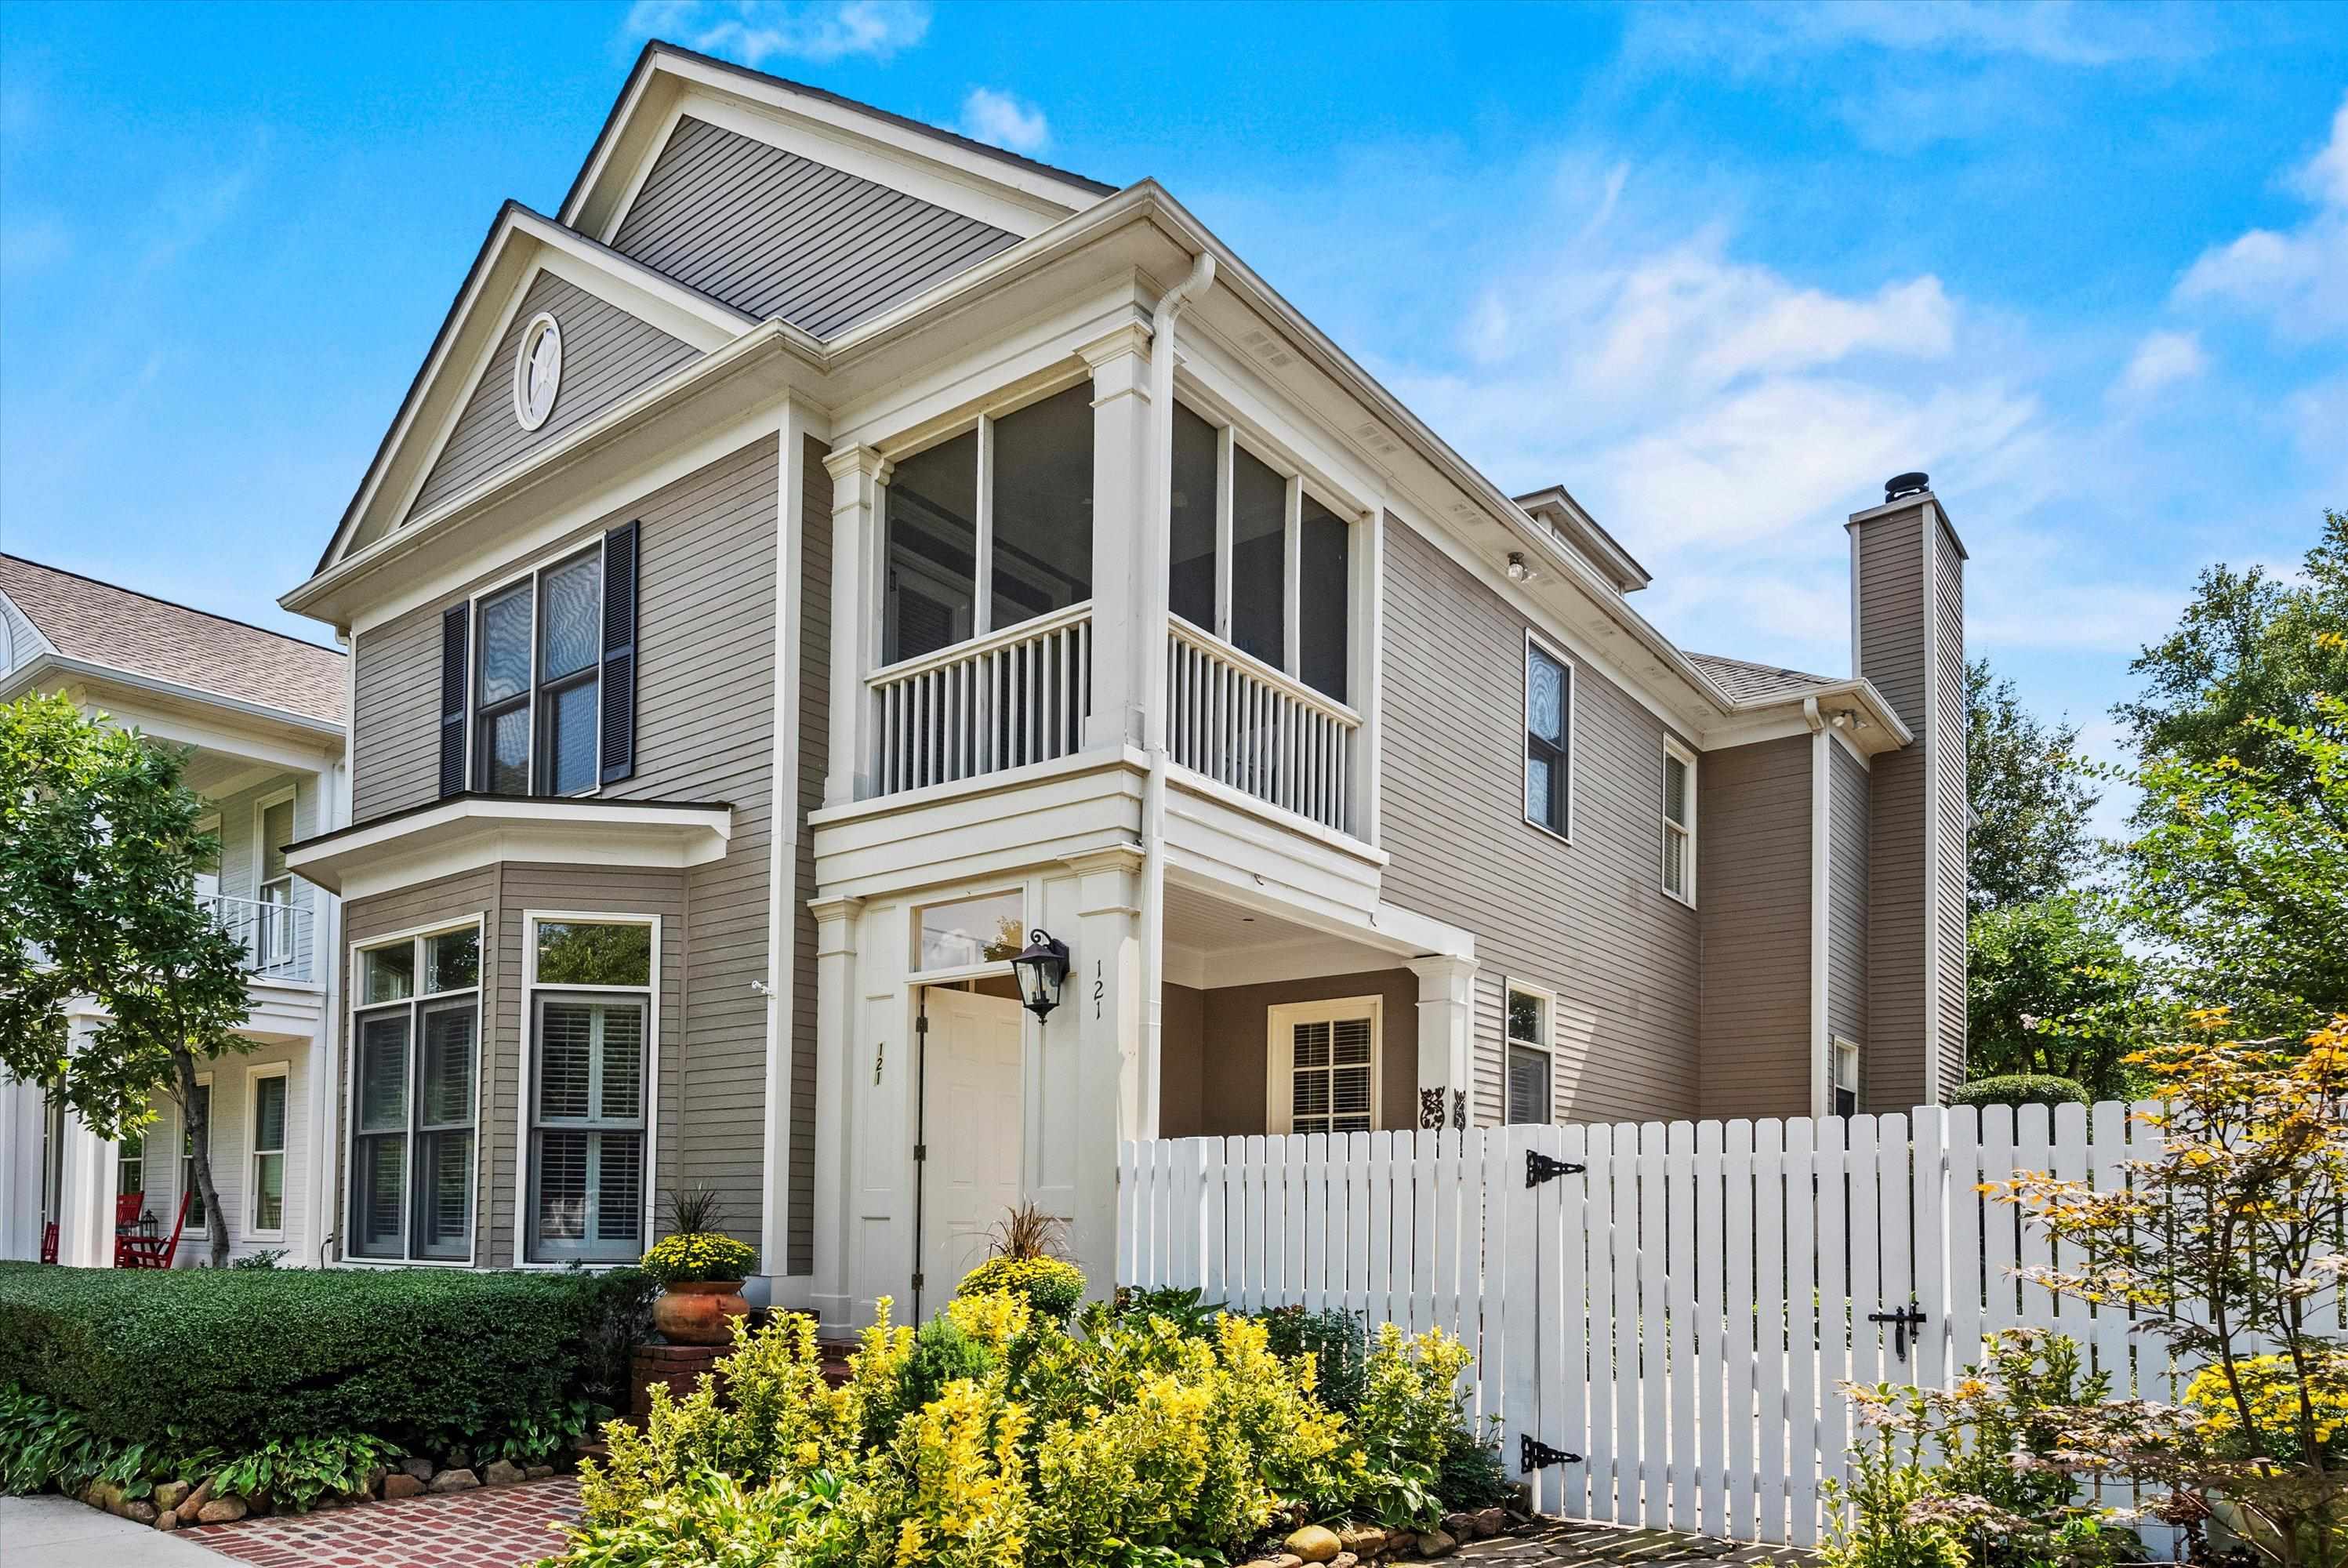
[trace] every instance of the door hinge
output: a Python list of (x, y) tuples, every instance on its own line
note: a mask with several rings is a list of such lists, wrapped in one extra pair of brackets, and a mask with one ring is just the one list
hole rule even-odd
[(927, 1155), (926, 1143), (918, 1143), (913, 1146), (912, 1156), (916, 1162), (925, 1162)]
[(1581, 1463), (1584, 1458), (1581, 1454), (1552, 1448), (1529, 1434), (1521, 1434), (1520, 1439), (1520, 1474), (1554, 1465)]
[(926, 1276), (920, 1271), (915, 1271), (911, 1276), (911, 1284), (913, 1291), (917, 1293), (923, 1289)]
[(1526, 1188), (1534, 1188), (1556, 1177), (1584, 1173), (1587, 1168), (1584, 1164), (1558, 1160), (1536, 1150), (1527, 1150)]
[[(1893, 1345), (1897, 1358), (1903, 1362), (1906, 1358), (1910, 1326), (1920, 1328), (1927, 1320), (1927, 1314), (1918, 1307), (1910, 1305), (1891, 1312), (1876, 1312), (1869, 1315), (1869, 1322), (1888, 1323), (1893, 1325)], [(1915, 1336), (1921, 1345), (1921, 1332)]]
[(930, 1022), (925, 1010), (916, 1015), (915, 1030), (918, 1035), (926, 1036), (930, 1027)]

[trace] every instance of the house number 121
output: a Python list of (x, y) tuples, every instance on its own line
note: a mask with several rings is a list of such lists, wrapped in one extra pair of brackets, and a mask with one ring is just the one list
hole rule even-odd
[(1093, 991), (1093, 997), (1096, 1003), (1096, 1017), (1097, 1021), (1102, 1016), (1102, 1005), (1105, 993), (1105, 981), (1102, 976), (1103, 973), (1103, 960), (1096, 959), (1096, 980)]

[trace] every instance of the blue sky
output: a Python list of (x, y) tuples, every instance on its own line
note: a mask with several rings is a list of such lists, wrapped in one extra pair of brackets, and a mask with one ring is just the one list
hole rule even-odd
[(2167, 627), (2203, 563), (2296, 561), (2329, 505), (2348, 506), (2348, 6), (1135, 6), (685, 3), (362, 6), (48, 5), (0, 5), (0, 547), (313, 635), (273, 603), (307, 571), (375, 447), (500, 200), (557, 205), (644, 37), (654, 33), (980, 135), (1117, 184), (1154, 174), (1501, 485), (1567, 484), (1656, 574), (1641, 607), (1687, 645), (1834, 672), (1848, 666), (1844, 517), (1899, 469), (1929, 468), (1972, 550), (1970, 635), (2044, 707), (2099, 725), (2136, 647)]

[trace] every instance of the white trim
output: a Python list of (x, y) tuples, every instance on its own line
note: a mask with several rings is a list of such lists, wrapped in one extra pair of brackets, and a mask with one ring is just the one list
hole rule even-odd
[[(1500, 1117), (1501, 1125), (1514, 1125), (1509, 1099), (1509, 1052), (1516, 1047), (1539, 1051), (1549, 1059), (1549, 1113), (1545, 1120), (1552, 1125), (1558, 1119), (1559, 1094), (1557, 1035), (1560, 1026), (1557, 995), (1554, 990), (1503, 975), (1502, 978)], [(1541, 1005), (1541, 1038), (1534, 1040), (1520, 1039), (1510, 1032), (1510, 1000), (1516, 993), (1535, 998)]]
[(459, 797), (435, 807), (314, 841), (288, 856), (288, 865), (309, 880), (350, 900), (506, 861), (675, 870), (722, 860), (732, 836), (733, 809), (719, 805), (646, 806), (576, 798), (520, 800)]
[[(1663, 736), (1663, 755), (1665, 759), (1680, 761), (1685, 770), (1684, 805), (1685, 823), (1673, 824), (1663, 799), (1657, 802), (1665, 851), (1659, 870), (1659, 884), (1664, 895), (1691, 908), (1696, 907), (1698, 895), (1698, 754), (1667, 732)], [(1677, 891), (1670, 885), (1667, 873), (1671, 839), (1676, 831), (1684, 841), (1683, 863), (1685, 887)], [(1668, 765), (1662, 770), (1667, 782)]]
[[(560, 398), (564, 351), (559, 322), (551, 313), (541, 310), (530, 319), (518, 344), (513, 369), (512, 405), (516, 421), (524, 431), (537, 431), (550, 419)], [(551, 339), (554, 354), (548, 376), (544, 407), (533, 406), (530, 374), (538, 344)]]
[[(248, 1065), (245, 1075), (246, 1138), (242, 1158), (245, 1180), (245, 1240), (283, 1243), (286, 1235), (284, 1210), (289, 1200), (290, 1135), (294, 1107), (291, 1093), (289, 1060)], [(259, 1147), (258, 1084), (263, 1080), (273, 1078), (286, 1080), (283, 1125), (280, 1132), (281, 1142), (275, 1150), (263, 1150)], [(280, 1161), (279, 1224), (268, 1229), (259, 1225), (257, 1216), (261, 1190), (258, 1161), (266, 1154), (273, 1152)]]
[[(1579, 701), (1575, 661), (1538, 630), (1528, 625), (1524, 635), (1525, 650), (1519, 665), (1522, 694), (1519, 711), (1520, 729), (1516, 792), (1523, 822), (1536, 830), (1570, 846), (1574, 842), (1579, 745), (1578, 740)], [(1525, 774), (1529, 759), (1523, 756), (1523, 740), (1530, 736), (1530, 659), (1535, 648), (1561, 666), (1565, 676), (1564, 703), (1565, 780), (1563, 789), (1564, 829), (1562, 832), (1530, 817), (1525, 799)]]
[(1383, 996), (1375, 995), (1272, 1006), (1265, 1008), (1267, 1042), (1266, 1127), (1267, 1134), (1288, 1134), (1292, 1127), (1293, 1047), (1292, 1026), (1303, 1023), (1347, 1020), (1367, 1016), (1371, 1029), (1369, 1076), (1369, 1117), (1371, 1131), (1379, 1130), (1383, 1122)]
[[(263, 965), (291, 963), (295, 956), (297, 922), (291, 917), (294, 876), (290, 865), (283, 873), (273, 879), (265, 876), (268, 850), (266, 822), (268, 810), (278, 805), (292, 805), (292, 831), (298, 836), (298, 781), (255, 798), (253, 804), (253, 830), (252, 875), (252, 896), (255, 904), (268, 905), (267, 889), (281, 884), (286, 888), (284, 909), (289, 913), (281, 925), (255, 930), (255, 960)], [(282, 953), (276, 944), (282, 936)]]
[(1814, 732), (1810, 751), (1811, 789), (1810, 902), (1808, 998), (1813, 1115), (1822, 1117), (1830, 1113), (1833, 1079), (1828, 996), (1830, 974), (1828, 945), (1831, 934), (1831, 768), (1833, 750), (1826, 737), (1838, 732), (1824, 726)]
[[(340, 1130), (334, 1158), (342, 1173), (333, 1233), (337, 1239), (338, 1263), (355, 1265), (471, 1268), (481, 1256), (483, 1222), (481, 1161), (487, 1148), (481, 1110), (489, 1049), (491, 997), (481, 978), (492, 971), (493, 956), (486, 911), (348, 941), (345, 957), (345, 1058), (346, 1062)], [(472, 1117), (475, 1149), (468, 1168), (469, 1244), (463, 1259), (416, 1257), (413, 1174), (417, 1094), (417, 1053), (420, 1046), (422, 1008), (427, 1004), (470, 995), (475, 1005)], [(355, 1165), (349, 1144), (359, 1133), (355, 1103), (359, 1082), (358, 1026), (361, 1015), (389, 1011), (396, 1006), (407, 1010), (407, 1119), (403, 1130), (401, 1255), (397, 1258), (362, 1257), (353, 1254)], [(476, 934), (477, 970), (475, 985), (427, 994), (422, 990), (426, 975), (425, 939), (469, 928)], [(362, 1002), (361, 965), (366, 952), (407, 943), (415, 966), (408, 997), (369, 1004)]]
[[(571, 1266), (572, 1259), (543, 1262), (530, 1259), (531, 1156), (530, 1134), (535, 1095), (532, 1082), (537, 993), (644, 997), (646, 1008), (643, 1168), (639, 1243), (649, 1249), (658, 1189), (659, 1087), (664, 918), (657, 913), (525, 908), (521, 913), (521, 996), (516, 1105), (515, 1201), (510, 1267), (530, 1270), (561, 1270)], [(647, 926), (650, 933), (648, 983), (644, 987), (541, 984), (537, 977), (537, 928), (545, 922)], [(581, 1260), (584, 1267), (623, 1267), (629, 1260)]]

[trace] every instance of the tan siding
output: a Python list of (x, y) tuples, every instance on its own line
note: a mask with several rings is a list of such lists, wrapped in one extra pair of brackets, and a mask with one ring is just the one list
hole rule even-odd
[(1929, 1023), (1924, 992), (1925, 934), (1929, 905), (1924, 878), (1925, 756), (1913, 747), (1873, 758), (1870, 810), (1868, 1038), (1865, 1043), (1866, 1109), (1877, 1110), (1905, 1109), (1922, 1101), (1924, 1088), (1921, 1048)]
[(1838, 743), (1829, 743), (1829, 854), (1828, 1011), (1830, 1033), (1862, 1045), (1862, 1065), (1868, 1032), (1867, 1003), (1869, 904), (1869, 780), (1866, 768)]
[(1922, 537), (1917, 513), (1885, 518), (1859, 527), (1857, 568), (1859, 577), (1859, 670), (1879, 688), (1910, 729), (1921, 736), (1928, 727)]
[(1609, 679), (1577, 661), (1573, 820), (1576, 841), (1569, 846), (1522, 821), (1523, 618), (1398, 518), (1387, 521), (1382, 846), (1393, 856), (1382, 886), (1385, 900), (1471, 930), (1478, 940), (1478, 1118), (1498, 1116), (1499, 981), (1505, 975), (1558, 994), (1557, 1109), (1565, 1120), (1694, 1114), (1697, 1107), (1697, 913), (1660, 892), (1662, 723)]
[(1262, 1134), (1267, 1125), (1267, 1010), (1273, 1006), (1364, 995), (1381, 996), (1378, 1126), (1399, 1130), (1416, 1128), (1416, 1024), (1417, 979), (1409, 970), (1398, 969), (1196, 991), (1169, 985), (1162, 1023), (1162, 1057), (1169, 1068), (1166, 1136)]
[(354, 646), (355, 716), (352, 762), (352, 820), (359, 822), (433, 799), (438, 792), (441, 604), (421, 608), (357, 634)]
[(1806, 734), (1703, 754), (1699, 769), (1699, 892), (1703, 940), (1702, 1116), (1798, 1116), (1810, 1109), (1810, 982), (1812, 847), (1812, 738)]
[[(577, 428), (637, 389), (698, 356), (690, 346), (551, 273), (541, 273), (525, 294), (410, 507), (409, 516), (420, 515)], [(557, 400), (547, 420), (536, 430), (524, 429), (514, 415), (514, 364), (528, 324), (541, 311), (554, 315), (561, 336), (561, 365)]]
[(789, 1161), (788, 1273), (803, 1275), (813, 1272), (813, 1193), (816, 1171), (816, 1135), (818, 978), (816, 923), (805, 902), (816, 887), (812, 833), (805, 819), (822, 804), (825, 776), (829, 771), (832, 482), (823, 462), (828, 446), (808, 437), (803, 455), (801, 579), (798, 605), (799, 689), (796, 905), (790, 913), (794, 929)]
[(681, 119), (613, 239), (615, 249), (763, 320), (778, 316), (819, 337), (830, 337), (1017, 242), (1018, 236), (908, 194), (689, 117)]
[(1932, 809), (1939, 833), (1935, 856), (1933, 892), (1940, 982), (1936, 1010), (1940, 1042), (1938, 1090), (1944, 1096), (1964, 1083), (1967, 1042), (1965, 1000), (1969, 807), (1962, 737), (1967, 733), (1962, 560), (1946, 528), (1935, 528), (1934, 696), (1934, 738), (1938, 742)]

